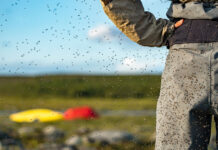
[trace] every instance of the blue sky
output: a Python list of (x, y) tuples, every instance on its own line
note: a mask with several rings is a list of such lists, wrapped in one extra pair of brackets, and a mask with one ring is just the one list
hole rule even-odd
[[(104, 13), (99, 0), (94, 0), (90, 1), (86, 0), (1, 0), (0, 5), (0, 75), (22, 75), (55, 74), (59, 73), (64, 74), (134, 74), (161, 73), (164, 67), (165, 59), (168, 52), (165, 47), (159, 48), (142, 47), (134, 43), (124, 36), (111, 22)], [(166, 18), (165, 14), (170, 4), (168, 0), (142, 0), (145, 10), (150, 11), (158, 18)]]

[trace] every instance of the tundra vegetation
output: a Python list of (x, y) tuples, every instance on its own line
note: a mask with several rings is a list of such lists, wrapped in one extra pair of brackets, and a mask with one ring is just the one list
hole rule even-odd
[[(58, 129), (64, 132), (64, 137), (57, 141), (57, 143), (64, 143), (65, 140), (76, 135), (81, 128), (93, 131), (100, 130), (113, 130), (126, 131), (134, 135), (139, 141), (132, 141), (132, 142), (115, 145), (101, 145), (95, 143), (90, 145), (97, 147), (97, 150), (131, 150), (135, 149), (140, 150), (152, 150), (154, 147), (155, 125), (155, 115), (119, 115), (105, 116), (100, 113), (108, 110), (116, 111), (123, 110), (137, 110), (135, 111), (151, 110), (155, 111), (158, 96), (160, 88), (160, 81), (161, 77), (157, 75), (129, 76), (72, 76), (49, 76), (27, 77), (0, 77), (0, 106), (1, 114), (0, 112), (1, 129), (5, 131), (14, 137), (21, 139), (25, 147), (31, 149), (35, 149), (46, 142), (46, 137), (43, 133), (43, 129), (49, 126), (53, 126)], [(37, 122), (29, 124), (25, 123), (17, 123), (11, 122), (8, 118), (8, 114), (19, 111), (34, 108), (47, 108), (60, 111), (64, 111), (71, 107), (82, 106), (87, 105), (95, 109), (101, 116), (97, 119), (85, 120), (63, 121), (48, 123), (41, 123)], [(27, 135), (21, 135), (19, 132), (24, 130), (21, 128), (31, 128)]]

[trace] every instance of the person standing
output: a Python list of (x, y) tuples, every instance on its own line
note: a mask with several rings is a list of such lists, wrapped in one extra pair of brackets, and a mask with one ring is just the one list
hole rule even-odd
[(218, 130), (218, 20), (218, 0), (173, 0), (167, 13), (168, 19), (156, 19), (152, 13), (145, 11), (140, 0), (100, 0), (104, 10), (107, 15), (120, 30), (133, 41), (141, 45), (155, 47), (167, 46), (169, 49), (164, 70), (162, 76), (160, 93), (157, 104), (156, 133), (156, 137), (155, 150), (206, 150), (210, 141), (211, 121), (213, 116), (216, 123), (217, 132)]

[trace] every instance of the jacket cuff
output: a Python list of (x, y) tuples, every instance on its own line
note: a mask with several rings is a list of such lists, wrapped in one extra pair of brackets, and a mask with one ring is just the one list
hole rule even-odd
[(169, 40), (173, 34), (175, 30), (175, 23), (170, 22), (167, 26), (167, 30), (165, 35), (164, 36), (165, 40), (166, 38), (166, 45), (169, 50), (170, 46)]
[(105, 4), (103, 5), (106, 5), (113, 1), (114, 0), (103, 0), (101, 1)]
[(171, 36), (174, 32), (175, 28), (175, 23), (170, 22), (167, 27), (167, 34)]

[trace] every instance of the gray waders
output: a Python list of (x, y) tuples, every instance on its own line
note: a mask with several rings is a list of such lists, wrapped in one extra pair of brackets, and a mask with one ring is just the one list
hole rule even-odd
[(216, 123), (216, 127), (218, 130), (218, 57), (218, 42), (214, 43), (204, 43), (182, 44), (173, 45), (170, 49), (168, 54), (164, 71), (162, 75), (161, 90), (157, 105), (156, 136), (156, 150), (206, 150), (209, 143), (211, 130), (211, 124), (212, 116), (214, 116)]

